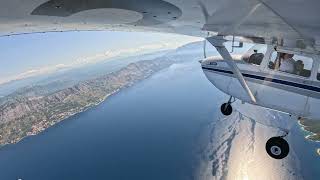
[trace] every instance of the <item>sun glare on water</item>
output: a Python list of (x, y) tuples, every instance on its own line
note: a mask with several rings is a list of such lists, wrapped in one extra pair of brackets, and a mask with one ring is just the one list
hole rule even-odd
[(243, 178), (243, 180), (249, 180), (249, 178), (246, 174)]

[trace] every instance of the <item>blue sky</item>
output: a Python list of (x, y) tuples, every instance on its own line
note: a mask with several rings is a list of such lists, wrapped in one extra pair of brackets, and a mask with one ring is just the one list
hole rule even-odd
[(51, 72), (61, 68), (92, 63), (114, 56), (127, 53), (130, 54), (148, 52), (158, 50), (174, 48), (186, 43), (201, 39), (198, 38), (169, 34), (138, 32), (91, 32), (69, 32), (45, 33), (22, 35), (4, 37), (0, 37), (0, 84), (9, 81)]

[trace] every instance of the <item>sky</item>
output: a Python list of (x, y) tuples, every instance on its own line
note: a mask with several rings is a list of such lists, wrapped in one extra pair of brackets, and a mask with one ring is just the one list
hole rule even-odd
[(168, 49), (173, 49), (190, 42), (202, 40), (199, 38), (179, 35), (155, 33), (137, 32), (122, 32), (94, 31), (89, 31), (85, 32), (59, 32), (41, 33), (22, 35), (0, 37), (0, 85), (11, 81), (44, 74), (51, 73), (60, 69), (66, 68), (70, 68), (87, 64), (94, 63), (105, 60), (109, 58), (121, 55), (130, 55)]

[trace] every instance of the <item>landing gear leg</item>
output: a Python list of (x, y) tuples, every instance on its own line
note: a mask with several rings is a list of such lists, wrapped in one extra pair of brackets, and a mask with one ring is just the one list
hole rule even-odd
[(220, 109), (222, 114), (226, 116), (228, 116), (232, 114), (233, 109), (231, 105), (231, 103), (233, 103), (234, 101), (232, 102), (232, 98), (233, 98), (231, 95), (227, 103), (222, 104)]
[(273, 158), (278, 159), (282, 159), (286, 157), (288, 155), (289, 151), (289, 146), (288, 142), (283, 138), (288, 135), (288, 132), (286, 132), (286, 134), (282, 136), (274, 137), (270, 138), (267, 142), (265, 147), (268, 154), (270, 156)]

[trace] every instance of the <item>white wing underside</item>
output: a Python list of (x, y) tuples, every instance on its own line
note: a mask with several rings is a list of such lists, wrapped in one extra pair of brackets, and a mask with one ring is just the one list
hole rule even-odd
[(263, 41), (268, 43), (280, 42), (292, 47), (313, 49), (319, 51), (320, 49), (320, 0), (314, 0), (207, 0), (92, 0), (1, 0), (0, 13), (0, 36), (29, 33), (57, 31), (105, 30), (128, 31), (146, 31), (174, 33), (195, 36), (205, 37), (208, 31), (214, 34), (227, 35), (233, 35), (248, 38), (255, 41)]

